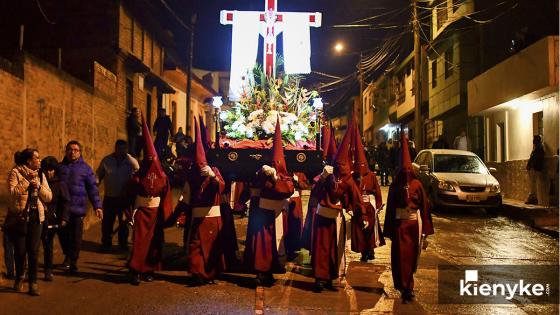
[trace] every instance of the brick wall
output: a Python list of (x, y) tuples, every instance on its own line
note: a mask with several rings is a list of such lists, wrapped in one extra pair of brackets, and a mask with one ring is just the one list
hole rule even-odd
[[(93, 69), (95, 85), (92, 87), (43, 61), (26, 54), (20, 60), (23, 67), (23, 77), (18, 77), (6, 69), (0, 68), (0, 113), (3, 118), (3, 127), (0, 132), (1, 151), (0, 174), (7, 174), (13, 166), (13, 155), (15, 151), (28, 147), (38, 148), (42, 157), (52, 155), (62, 159), (66, 142), (73, 139), (80, 141), (84, 145), (83, 156), (87, 163), (95, 169), (101, 158), (112, 152), (114, 143), (117, 137), (125, 135), (123, 104), (117, 105), (118, 99), (116, 95), (117, 76), (97, 64)], [(7, 190), (0, 189), (0, 203), (6, 204)], [(0, 187), (6, 187), (6, 176), (0, 176)]]

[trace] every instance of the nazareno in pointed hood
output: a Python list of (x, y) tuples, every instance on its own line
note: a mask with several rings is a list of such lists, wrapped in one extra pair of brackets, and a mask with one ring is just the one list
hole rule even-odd
[[(397, 171), (397, 175), (396, 175), (393, 189), (396, 189), (397, 201), (397, 207), (409, 207), (413, 209), (419, 209), (421, 197), (419, 192), (411, 188), (412, 181), (416, 179), (416, 177), (413, 171), (408, 145), (408, 139), (402, 130), (401, 135), (401, 141), (399, 165)], [(416, 182), (413, 186), (415, 187), (420, 186), (420, 184)]]
[(361, 136), (358, 128), (354, 128), (354, 138), (353, 136), (354, 143), (353, 148), (354, 146), (354, 172), (356, 172), (362, 176), (366, 175), (370, 171), (366, 156), (365, 150), (363, 144), (361, 140)]
[(196, 118), (192, 118), (194, 119), (195, 133), (195, 140), (194, 161), (195, 165), (200, 169), (201, 169), (209, 164), (207, 164), (206, 156), (206, 152), (203, 143), (204, 143), (200, 126), (201, 125), (197, 124)]
[(210, 149), (209, 143), (210, 144), (211, 143), (209, 135), (204, 123), (202, 116), (199, 116), (199, 121), (201, 136), (203, 146), (206, 151)]
[(282, 135), (280, 125), (280, 118), (281, 117), (277, 116), (277, 120), (273, 142), (272, 153), (272, 167), (275, 168), (278, 176), (289, 176), (286, 164), (284, 155), (284, 151), (282, 141)]
[(142, 133), (144, 144), (143, 160), (140, 168), (138, 174), (139, 179), (142, 186), (148, 195), (153, 196), (158, 196), (165, 187), (166, 189), (168, 180), (166, 175), (162, 167), (151, 137), (150, 131), (143, 116), (142, 117)]
[(351, 122), (345, 134), (341, 143), (338, 148), (336, 155), (334, 159), (334, 170), (335, 174), (340, 178), (345, 178), (351, 175), (351, 170), (352, 172), (350, 157), (349, 155), (351, 150), (352, 131), (353, 129), (354, 121)]

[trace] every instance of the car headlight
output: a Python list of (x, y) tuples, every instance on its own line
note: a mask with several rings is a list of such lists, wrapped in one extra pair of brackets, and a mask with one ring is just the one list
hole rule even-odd
[(455, 191), (455, 190), (454, 186), (450, 183), (446, 181), (440, 180), (438, 183), (438, 189), (445, 191)]
[(500, 193), (501, 191), (500, 185), (498, 184), (493, 184), (490, 188), (490, 192), (495, 193)]

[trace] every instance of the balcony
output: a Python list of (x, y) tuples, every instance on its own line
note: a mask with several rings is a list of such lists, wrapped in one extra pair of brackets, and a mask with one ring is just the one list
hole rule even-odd
[(455, 0), (442, 0), (440, 1), (434, 1), (434, 4), (432, 8), (432, 33), (433, 35), (432, 40), (434, 40), (450, 25), (461, 18), (465, 15), (474, 13), (474, 0), (457, 1)]
[(546, 95), (558, 89), (558, 36), (548, 36), (538, 41), (488, 70), (468, 82), (468, 115), (483, 115), (486, 111), (498, 110), (502, 107), (509, 106), (514, 102), (533, 100)]

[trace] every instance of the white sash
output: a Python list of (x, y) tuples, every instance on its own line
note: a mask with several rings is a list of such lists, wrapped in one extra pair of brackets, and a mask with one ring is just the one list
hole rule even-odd
[(193, 207), (192, 210), (192, 217), (194, 218), (215, 217), (221, 217), (220, 206), (216, 205), (213, 206), (201, 207)]
[(137, 195), (135, 201), (135, 207), (136, 209), (140, 207), (149, 207), (147, 208), (159, 207), (160, 203), (160, 197), (145, 197)]
[(300, 194), (298, 190), (294, 190), (294, 192), (290, 198), (300, 197)]

